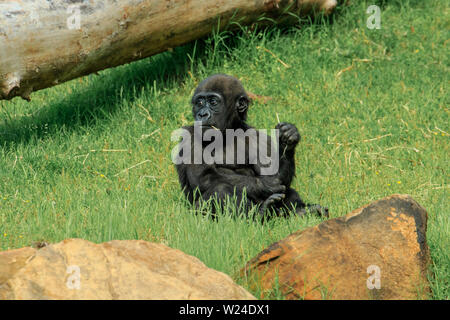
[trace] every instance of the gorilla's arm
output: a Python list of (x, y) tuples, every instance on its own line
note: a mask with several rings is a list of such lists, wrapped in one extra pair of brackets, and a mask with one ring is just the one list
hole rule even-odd
[(252, 176), (243, 174), (239, 174), (230, 169), (223, 168), (219, 168), (213, 165), (199, 164), (201, 165), (185, 165), (184, 167), (188, 188), (192, 190), (199, 189), (203, 198), (208, 199), (212, 196), (216, 195), (219, 199), (224, 200), (226, 196), (235, 194), (238, 196), (242, 195), (245, 189), (248, 199), (258, 202), (267, 198), (274, 193), (283, 193), (287, 188), (282, 185), (280, 180), (263, 176)]
[[(295, 175), (295, 148), (301, 138), (295, 125), (287, 123), (278, 123), (275, 129), (279, 130), (277, 157), (278, 157), (278, 169), (276, 173), (272, 175), (261, 176), (261, 178), (268, 180), (274, 179), (278, 181), (288, 189), (290, 186)], [(271, 157), (272, 147), (272, 138), (268, 138), (265, 134), (259, 132), (260, 141), (267, 141), (267, 149), (269, 152), (268, 156)], [(264, 166), (259, 162), (255, 167), (255, 171), (259, 173)]]
[(288, 188), (289, 188), (293, 179), (295, 175), (295, 148), (300, 140), (300, 135), (296, 127), (292, 124), (283, 122), (278, 124), (275, 128), (279, 130), (279, 162), (279, 170), (277, 176), (279, 180), (280, 178), (282, 184)]
[(280, 148), (280, 158), (279, 171), (276, 178), (280, 179), (281, 183), (282, 184), (288, 188), (289, 188), (295, 175), (295, 151), (293, 150), (288, 150), (285, 148)]

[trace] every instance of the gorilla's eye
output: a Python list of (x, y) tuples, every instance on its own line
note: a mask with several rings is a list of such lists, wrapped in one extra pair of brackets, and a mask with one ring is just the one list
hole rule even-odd
[(206, 101), (202, 98), (199, 98), (196, 103), (198, 105), (202, 107), (203, 105), (204, 107), (205, 102)]
[(214, 106), (218, 104), (218, 99), (216, 97), (212, 97), (210, 100), (210, 104)]

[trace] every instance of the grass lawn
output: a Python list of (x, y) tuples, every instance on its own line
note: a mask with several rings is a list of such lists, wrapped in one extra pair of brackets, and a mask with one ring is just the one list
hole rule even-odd
[(208, 266), (231, 275), (237, 282), (246, 285), (236, 272), (263, 248), (297, 230), (318, 224), (322, 221), (317, 217), (276, 219), (264, 224), (227, 216), (216, 221), (194, 214), (182, 195), (170, 154), (176, 142), (171, 141), (171, 132), (191, 122), (190, 97), (198, 82), (213, 73), (226, 73), (238, 77), (250, 92), (272, 98), (268, 101), (256, 100), (249, 110), (249, 122), (257, 128), (273, 129), (278, 119), (296, 124), (303, 136), (296, 153), (296, 177), (293, 186), (306, 201), (329, 206), (332, 218), (340, 216), (367, 203), (394, 193), (407, 193), (424, 206), (429, 213), (428, 234), (434, 276), (431, 280), (434, 299), (450, 299), (449, 132), (449, 8), (446, 0), (375, 1), (381, 8), (381, 29), (368, 29), (366, 8), (374, 2), (352, 1), (352, 6), (339, 8), (330, 20), (311, 22), (304, 21), (296, 27), (267, 29), (256, 32), (247, 29), (235, 34), (217, 32), (211, 37), (138, 62), (82, 78), (33, 94), (30, 104), (19, 99), (0, 101), (0, 251), (29, 245), (34, 241), (57, 242), (66, 238), (83, 238), (97, 243), (116, 239), (138, 239), (161, 242), (197, 257)]

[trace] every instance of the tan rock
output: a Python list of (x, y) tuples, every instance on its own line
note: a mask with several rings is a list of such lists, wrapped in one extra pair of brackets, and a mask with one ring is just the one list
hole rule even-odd
[(3, 252), (0, 252), (0, 300), (5, 299), (254, 299), (254, 297), (241, 287), (235, 284), (230, 277), (220, 272), (208, 268), (196, 258), (164, 245), (135, 240), (119, 241), (119, 240), (98, 244), (79, 239), (68, 239), (56, 244), (52, 244), (41, 249), (25, 248)]
[(311, 228), (293, 233), (285, 239), (273, 244), (249, 262), (243, 272), (248, 275), (251, 286), (266, 290), (274, 288), (274, 279), (278, 278), (278, 285), (287, 299), (413, 299), (426, 298), (429, 292), (427, 277), (428, 265), (430, 260), (429, 249), (426, 241), (427, 211), (408, 195), (393, 195), (365, 206), (339, 218), (331, 219)]

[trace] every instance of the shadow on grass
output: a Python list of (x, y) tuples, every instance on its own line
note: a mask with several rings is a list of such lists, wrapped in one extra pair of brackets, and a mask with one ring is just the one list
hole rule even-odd
[[(333, 14), (329, 17), (299, 19), (297, 25), (291, 26), (281, 25), (263, 25), (259, 27), (241, 27), (238, 23), (230, 22), (223, 31), (215, 30), (210, 36), (177, 48), (170, 52), (166, 52), (126, 65), (103, 71), (97, 76), (91, 75), (85, 78), (90, 83), (86, 86), (75, 86), (69, 81), (66, 85), (67, 90), (72, 90), (67, 96), (57, 91), (52, 98), (53, 91), (47, 91), (48, 98), (44, 97), (48, 103), (40, 106), (31, 114), (26, 114), (18, 117), (9, 115), (8, 108), (3, 108), (4, 121), (0, 125), (0, 146), (6, 149), (11, 149), (20, 144), (27, 144), (31, 141), (35, 141), (73, 131), (84, 131), (97, 125), (114, 115), (122, 106), (124, 102), (131, 104), (140, 97), (143, 91), (153, 89), (157, 92), (166, 92), (181, 84), (189, 75), (188, 71), (197, 70), (200, 65), (211, 70), (222, 61), (224, 56), (231, 53), (248, 34), (255, 36), (261, 30), (267, 37), (274, 33), (266, 30), (278, 30), (281, 35), (306, 25), (319, 26), (325, 24), (331, 24), (337, 15)], [(230, 29), (238, 29), (231, 34)]]
[(0, 125), (0, 146), (13, 149), (15, 145), (22, 144), (41, 139), (49, 135), (55, 135), (65, 131), (80, 130), (85, 130), (109, 118), (117, 112), (125, 100), (130, 103), (139, 98), (143, 91), (151, 87), (159, 91), (166, 91), (170, 86), (183, 81), (188, 74), (187, 72), (190, 64), (188, 57), (194, 49), (194, 44), (190, 44), (177, 48), (172, 52), (165, 52), (155, 56), (123, 66), (103, 71), (99, 76), (89, 75), (88, 86), (78, 87), (70, 84), (66, 86), (67, 90), (73, 90), (67, 96), (58, 91), (52, 98), (51, 92), (46, 99), (49, 104), (41, 105), (34, 113), (15, 117), (10, 115), (5, 107), (3, 113), (5, 117)]

